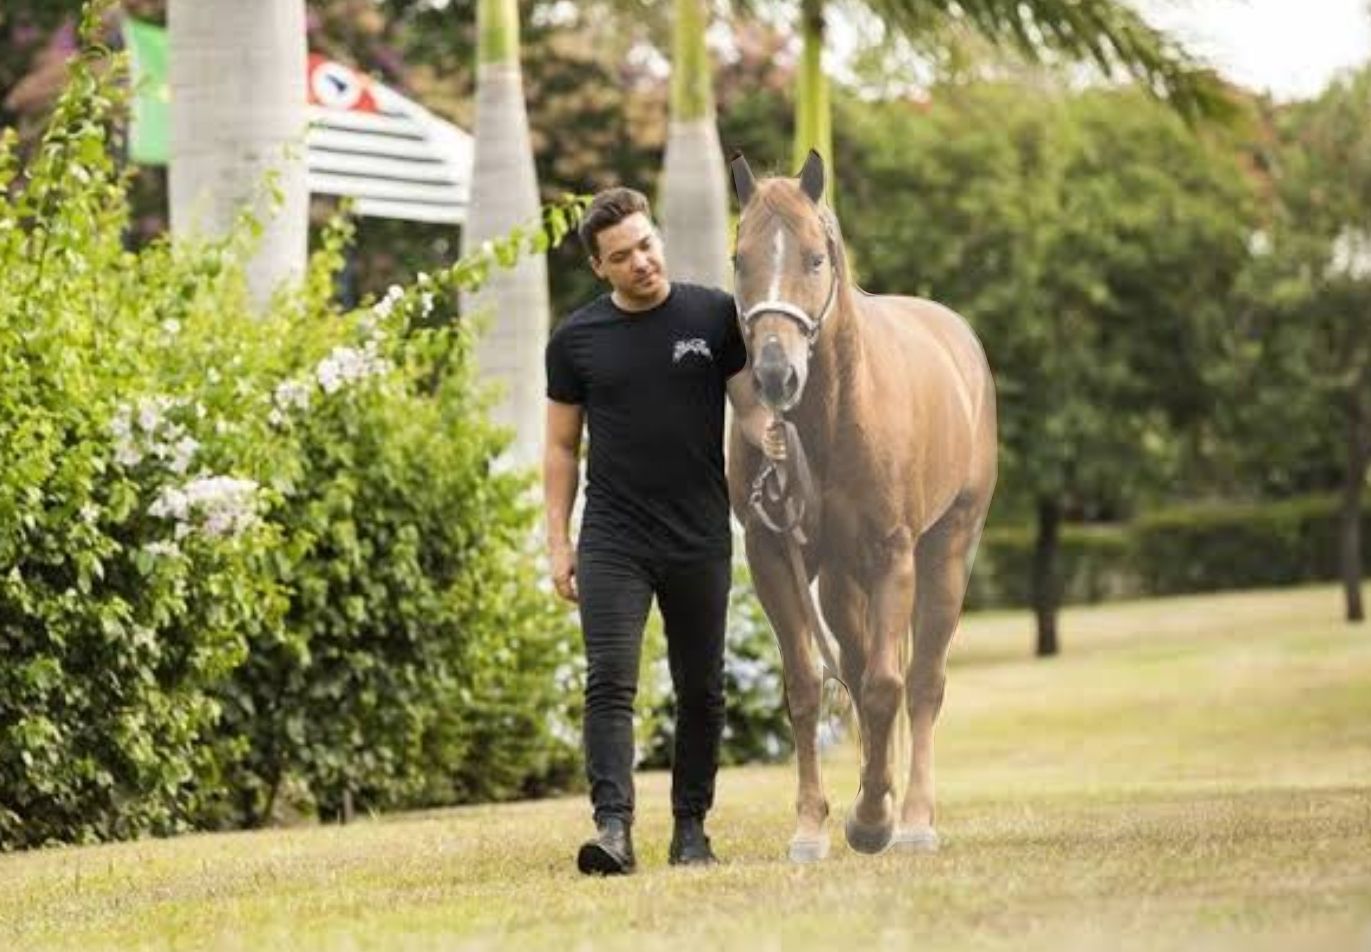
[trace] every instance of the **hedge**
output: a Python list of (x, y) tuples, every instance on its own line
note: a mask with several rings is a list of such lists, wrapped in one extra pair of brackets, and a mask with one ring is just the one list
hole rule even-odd
[[(1200, 592), (1303, 584), (1338, 579), (1339, 500), (1322, 494), (1274, 502), (1218, 502), (1176, 506), (1149, 512), (1126, 524), (1095, 526), (1067, 525), (1061, 531), (1058, 570), (1064, 604)], [(1030, 605), (1030, 579), (1035, 537), (1031, 526), (987, 529), (978, 552), (967, 603), (968, 609)], [(1371, 566), (1371, 504), (1362, 508), (1363, 563)]]

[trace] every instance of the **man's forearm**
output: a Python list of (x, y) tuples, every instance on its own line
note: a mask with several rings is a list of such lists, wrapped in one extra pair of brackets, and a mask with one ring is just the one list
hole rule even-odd
[(549, 447), (544, 454), (544, 488), (546, 527), (549, 546), (570, 545), (569, 525), (579, 480), (578, 461), (575, 453), (559, 447)]

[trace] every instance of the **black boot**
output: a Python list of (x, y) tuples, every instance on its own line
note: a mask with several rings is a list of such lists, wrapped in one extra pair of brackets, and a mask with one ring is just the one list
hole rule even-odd
[(703, 819), (696, 817), (676, 817), (668, 858), (671, 865), (715, 865), (718, 861), (712, 850), (709, 838), (705, 835)]
[(577, 861), (578, 868), (582, 874), (621, 875), (632, 873), (636, 867), (629, 825), (623, 819), (611, 817), (598, 824), (596, 837), (580, 846)]

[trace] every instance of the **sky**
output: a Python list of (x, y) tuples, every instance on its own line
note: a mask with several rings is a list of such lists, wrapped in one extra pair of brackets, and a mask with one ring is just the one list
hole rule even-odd
[(1314, 96), (1338, 70), (1371, 59), (1371, 15), (1367, 14), (1368, 0), (1147, 0), (1138, 5), (1149, 21), (1172, 32), (1191, 49), (1230, 78), (1254, 90), (1268, 91), (1281, 100)]

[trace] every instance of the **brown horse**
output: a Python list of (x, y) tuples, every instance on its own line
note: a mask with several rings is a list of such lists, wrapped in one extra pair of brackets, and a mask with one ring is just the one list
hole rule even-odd
[[(853, 849), (872, 854), (891, 846), (912, 851), (934, 850), (933, 728), (943, 699), (947, 649), (958, 622), (969, 573), (996, 480), (996, 407), (993, 381), (981, 345), (965, 321), (951, 310), (922, 298), (868, 295), (851, 287), (840, 233), (832, 211), (821, 203), (825, 174), (821, 158), (812, 151), (798, 179), (773, 178), (756, 181), (741, 155), (731, 163), (740, 207), (734, 284), (757, 396), (764, 405), (793, 424), (812, 473), (811, 511), (793, 563), (785, 536), (760, 523), (748, 502), (752, 481), (765, 459), (735, 425), (731, 435), (729, 483), (733, 508), (746, 527), (746, 549), (756, 590), (779, 641), (798, 768), (797, 830), (789, 846), (792, 861), (811, 861), (827, 854), (827, 806), (815, 747), (822, 685), (814, 651), (822, 632), (812, 631), (809, 582), (817, 578), (823, 619), (840, 649), (839, 668), (854, 702), (861, 739), (861, 787), (846, 822), (846, 837)], [(909, 784), (897, 819), (890, 742), (901, 702), (910, 717)]]

